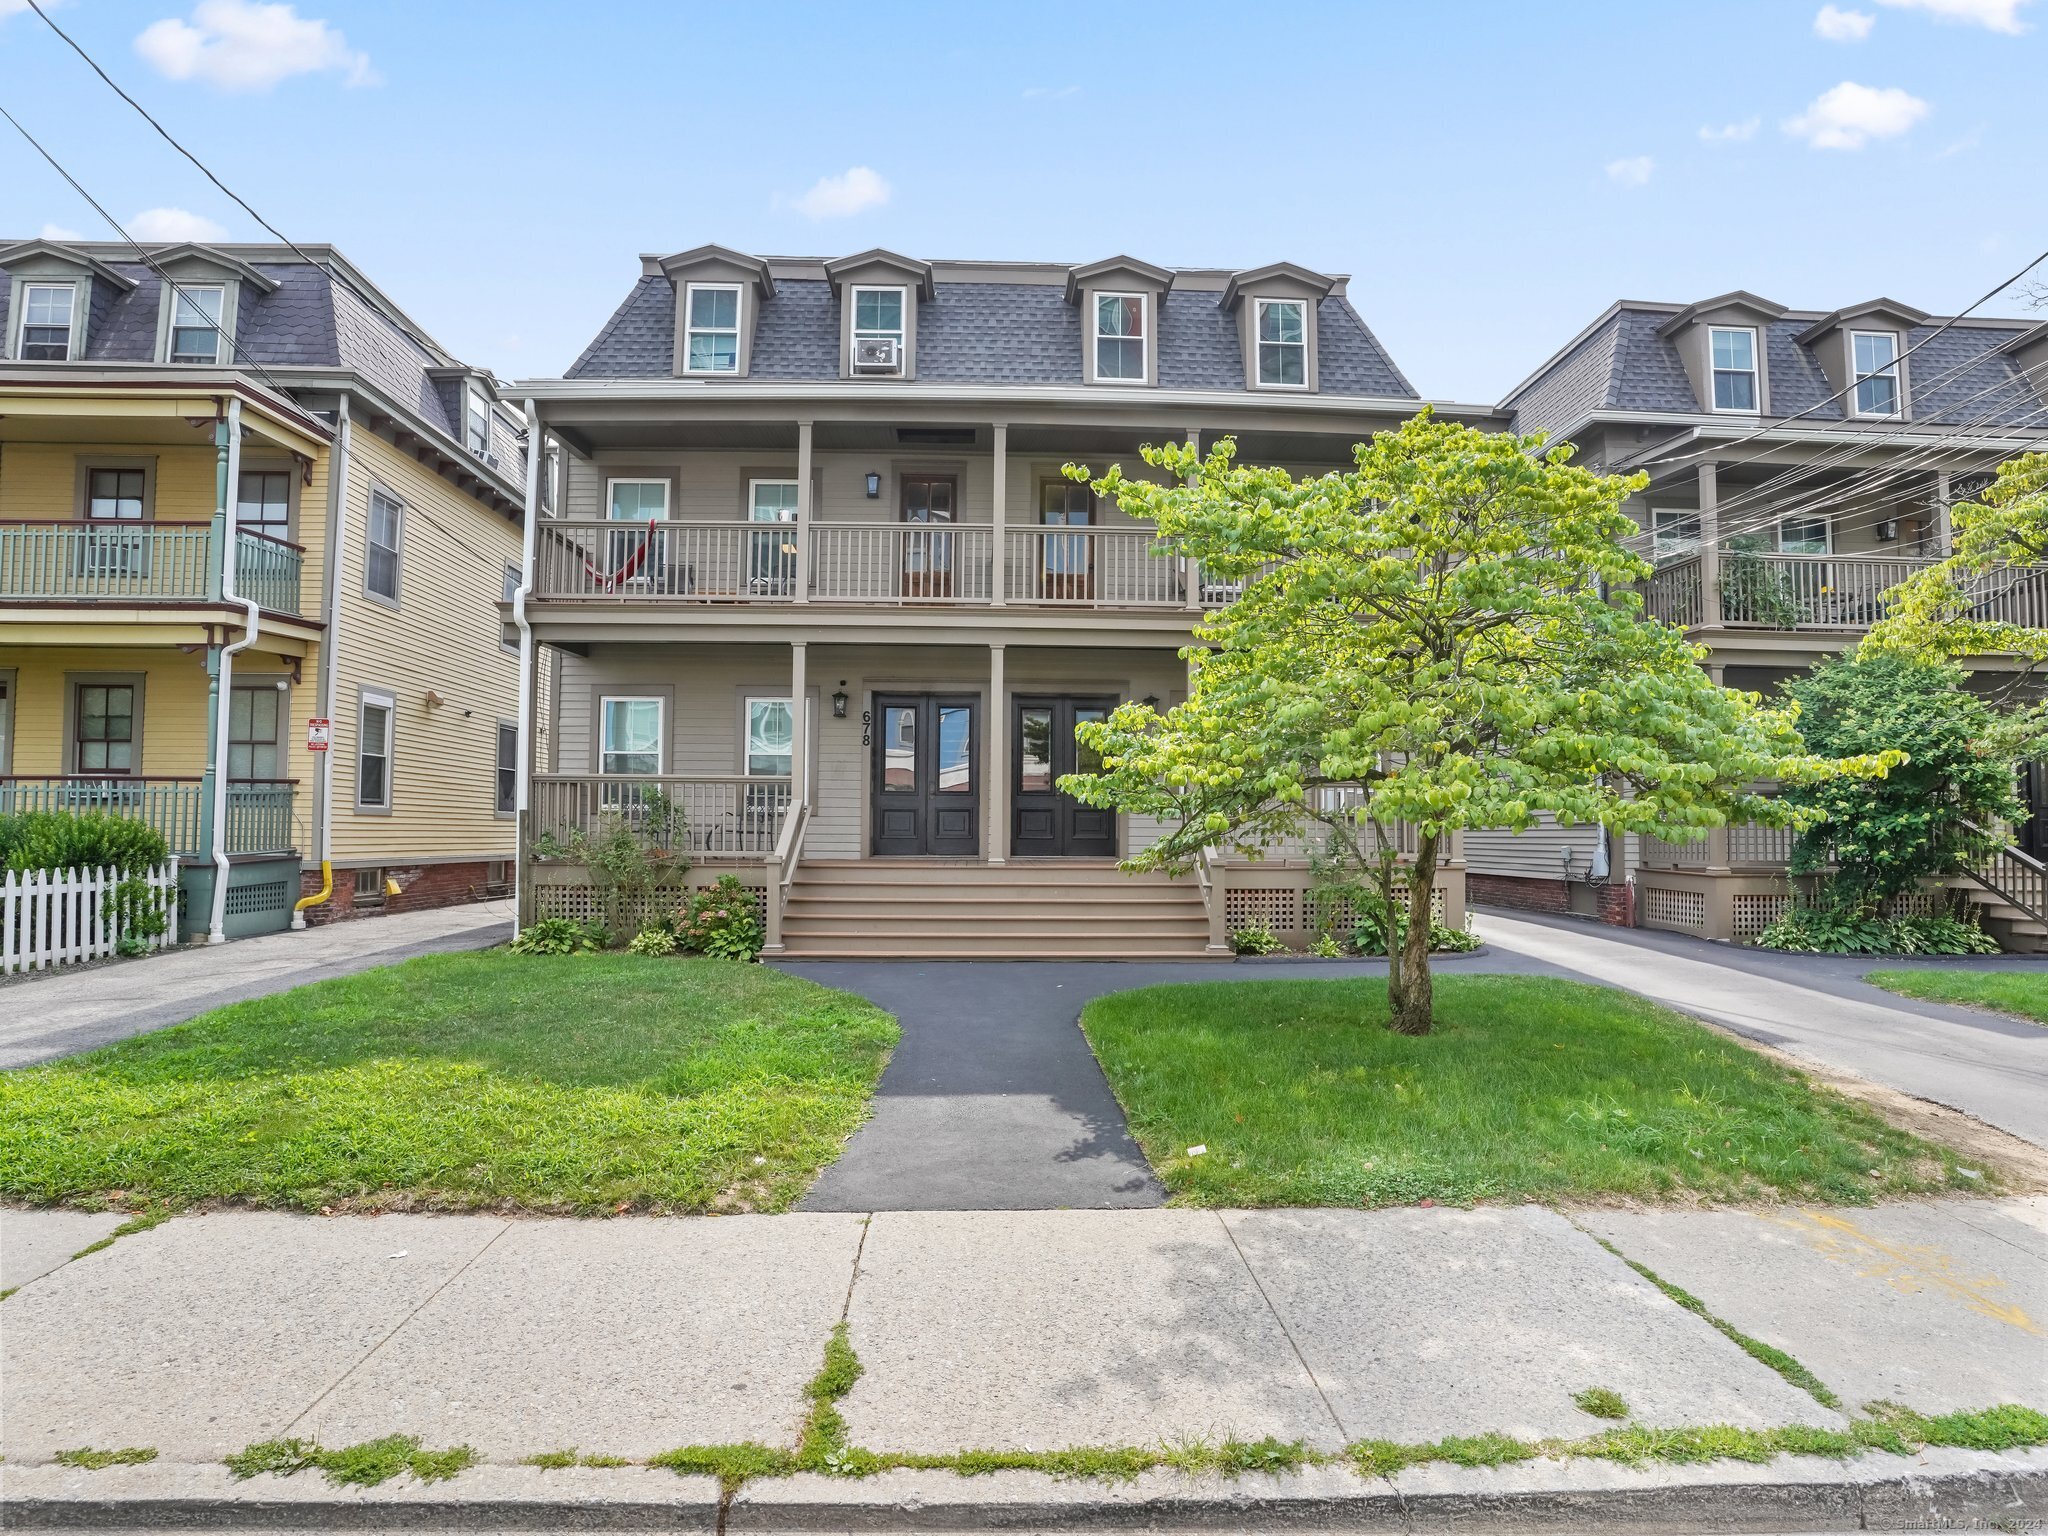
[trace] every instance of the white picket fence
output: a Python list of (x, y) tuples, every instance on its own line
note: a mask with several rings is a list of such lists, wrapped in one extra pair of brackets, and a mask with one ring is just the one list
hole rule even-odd
[[(120, 935), (116, 920), (106, 911), (108, 894), (126, 878), (118, 869), (109, 867), (0, 874), (0, 975), (83, 962), (115, 954)], [(163, 933), (146, 941), (151, 950), (174, 946), (178, 929), (177, 860), (171, 859), (138, 875), (154, 892), (168, 919)]]

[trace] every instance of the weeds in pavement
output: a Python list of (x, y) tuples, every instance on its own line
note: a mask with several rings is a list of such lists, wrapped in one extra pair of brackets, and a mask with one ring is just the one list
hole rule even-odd
[(592, 1453), (581, 1453), (574, 1447), (547, 1452), (537, 1453), (520, 1459), (519, 1465), (554, 1470), (577, 1467), (594, 1468), (620, 1468), (636, 1464), (630, 1458)]
[(108, 1450), (81, 1448), (58, 1451), (52, 1458), (57, 1464), (69, 1467), (96, 1471), (119, 1465), (132, 1465), (145, 1464), (156, 1460), (159, 1453), (154, 1447), (126, 1447)]
[(336, 1486), (375, 1486), (407, 1472), (422, 1483), (445, 1480), (475, 1464), (478, 1458), (474, 1449), (466, 1445), (440, 1450), (426, 1450), (414, 1436), (392, 1435), (330, 1450), (308, 1440), (293, 1438), (256, 1443), (224, 1459), (232, 1475), (239, 1480), (266, 1473), (287, 1477), (308, 1470), (319, 1470)]
[(1573, 1395), (1573, 1402), (1581, 1411), (1598, 1418), (1621, 1421), (1629, 1416), (1629, 1409), (1625, 1399), (1619, 1394), (1609, 1389), (1596, 1387), (1583, 1390)]

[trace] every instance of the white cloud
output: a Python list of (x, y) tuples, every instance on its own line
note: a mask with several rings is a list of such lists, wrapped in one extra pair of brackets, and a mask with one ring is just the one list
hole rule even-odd
[(81, 232), (53, 223), (46, 223), (41, 227), (40, 235), (42, 239), (58, 242), (76, 242), (86, 238)]
[(1852, 150), (1861, 149), (1870, 139), (1895, 137), (1908, 131), (1931, 112), (1930, 104), (1897, 87), (1876, 88), (1845, 81), (1823, 93), (1800, 115), (1784, 122), (1785, 131), (1817, 148)]
[(229, 91), (263, 91), (294, 75), (331, 71), (341, 73), (347, 85), (372, 84), (376, 78), (366, 54), (349, 48), (342, 33), (323, 20), (300, 18), (291, 4), (238, 0), (199, 0), (189, 21), (170, 17), (153, 23), (134, 39), (135, 50), (162, 74), (174, 80), (200, 79)]
[(1921, 10), (1941, 20), (1981, 26), (1994, 32), (2017, 35), (2029, 29), (2020, 19), (2019, 11), (2032, 0), (1878, 0), (1881, 4), (1902, 9)]
[(888, 182), (875, 171), (865, 166), (856, 166), (839, 175), (823, 177), (795, 202), (794, 206), (808, 217), (815, 219), (846, 217), (886, 203), (892, 193)]
[(228, 230), (211, 219), (179, 208), (154, 208), (139, 213), (127, 222), (126, 228), (136, 239), (155, 242), (212, 241), (225, 238)]
[(1623, 186), (1636, 187), (1644, 185), (1651, 179), (1655, 166), (1653, 158), (1647, 155), (1617, 159), (1608, 163), (1604, 170), (1609, 179)]
[(1698, 137), (1705, 142), (1742, 142), (1753, 138), (1760, 129), (1762, 119), (1755, 117), (1719, 126), (1702, 126), (1698, 131)]
[(1813, 21), (1813, 30), (1816, 35), (1826, 40), (1838, 42), (1851, 42), (1865, 40), (1873, 29), (1876, 18), (1872, 13), (1853, 10), (1846, 10), (1829, 3), (1822, 6)]
[(1080, 87), (1076, 84), (1070, 84), (1061, 87), (1037, 86), (1026, 88), (1022, 93), (1023, 100), (1060, 99), (1071, 97), (1079, 93)]

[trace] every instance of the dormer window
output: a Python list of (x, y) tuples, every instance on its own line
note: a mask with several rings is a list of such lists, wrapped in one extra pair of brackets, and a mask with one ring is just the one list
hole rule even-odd
[(1100, 381), (1144, 382), (1146, 378), (1145, 299), (1141, 294), (1096, 293), (1094, 306), (1095, 375)]
[(1890, 416), (1898, 413), (1900, 405), (1898, 337), (1892, 332), (1853, 332), (1851, 338), (1854, 403), (1855, 414), (1863, 416)]
[(1305, 301), (1297, 299), (1256, 299), (1258, 381), (1261, 386), (1302, 388), (1307, 385), (1307, 333)]
[(1715, 411), (1753, 413), (1759, 410), (1759, 399), (1756, 331), (1747, 327), (1713, 327), (1710, 335), (1713, 405)]
[(739, 371), (741, 287), (737, 284), (688, 284), (686, 295), (687, 330), (684, 371), (691, 374), (735, 374)]
[(469, 452), (482, 458), (490, 452), (492, 437), (491, 404), (484, 391), (472, 386), (467, 392), (466, 439)]
[(174, 363), (217, 364), (221, 361), (224, 288), (179, 284), (174, 293), (169, 343), (169, 361)]
[(896, 373), (902, 371), (906, 345), (905, 316), (905, 290), (899, 287), (857, 287), (851, 291), (853, 305), (852, 338), (854, 371), (860, 373)]
[(22, 360), (65, 361), (71, 357), (77, 289), (73, 284), (26, 284), (23, 288), (23, 316), (18, 355)]

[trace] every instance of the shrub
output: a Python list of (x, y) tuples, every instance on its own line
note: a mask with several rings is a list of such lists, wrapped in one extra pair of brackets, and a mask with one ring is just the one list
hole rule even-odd
[(1248, 924), (1233, 931), (1230, 935), (1230, 946), (1237, 955), (1266, 955), (1285, 952), (1288, 946), (1264, 924)]
[(568, 955), (600, 952), (605, 946), (606, 932), (602, 927), (562, 917), (540, 919), (522, 929), (510, 945), (511, 952), (523, 955)]
[(591, 828), (571, 827), (565, 841), (544, 832), (531, 846), (536, 857), (564, 857), (586, 866), (606, 923), (615, 931), (635, 930), (652, 904), (666, 905), (670, 894), (681, 890), (692, 862), (676, 847), (688, 838), (683, 810), (657, 788), (644, 788), (630, 804), (599, 810)]
[(152, 887), (143, 878), (130, 874), (106, 893), (102, 903), (103, 916), (117, 932), (116, 950), (123, 956), (133, 957), (148, 952), (149, 941), (162, 935), (169, 926), (170, 892)]
[(1796, 952), (1886, 955), (1962, 955), (1998, 953), (1999, 945), (1973, 922), (1947, 914), (1887, 917), (1845, 905), (1817, 905), (1801, 904), (1763, 930), (1756, 940), (1760, 946)]
[(79, 813), (38, 811), (0, 816), (0, 867), (16, 873), (38, 870), (112, 867), (129, 873), (163, 863), (169, 853), (165, 836), (141, 820), (97, 812)]
[[(1389, 932), (1397, 946), (1406, 928), (1406, 914), (1396, 913), (1391, 924), (1380, 913), (1369, 911), (1356, 922), (1352, 935), (1352, 946), (1355, 952), (1364, 955), (1386, 955), (1389, 950)], [(1468, 952), (1479, 947), (1480, 940), (1468, 928), (1453, 928), (1432, 919), (1430, 927), (1430, 949), (1435, 952)]]
[(714, 885), (693, 894), (680, 915), (680, 939), (685, 949), (716, 958), (751, 960), (758, 954), (765, 940), (755, 892), (735, 876), (722, 874)]
[(1319, 958), (1342, 958), (1346, 952), (1343, 947), (1332, 933), (1325, 931), (1319, 934), (1307, 953)]
[(634, 954), (659, 957), (673, 955), (679, 947), (679, 939), (674, 930), (663, 923), (643, 928), (629, 943), (627, 947)]

